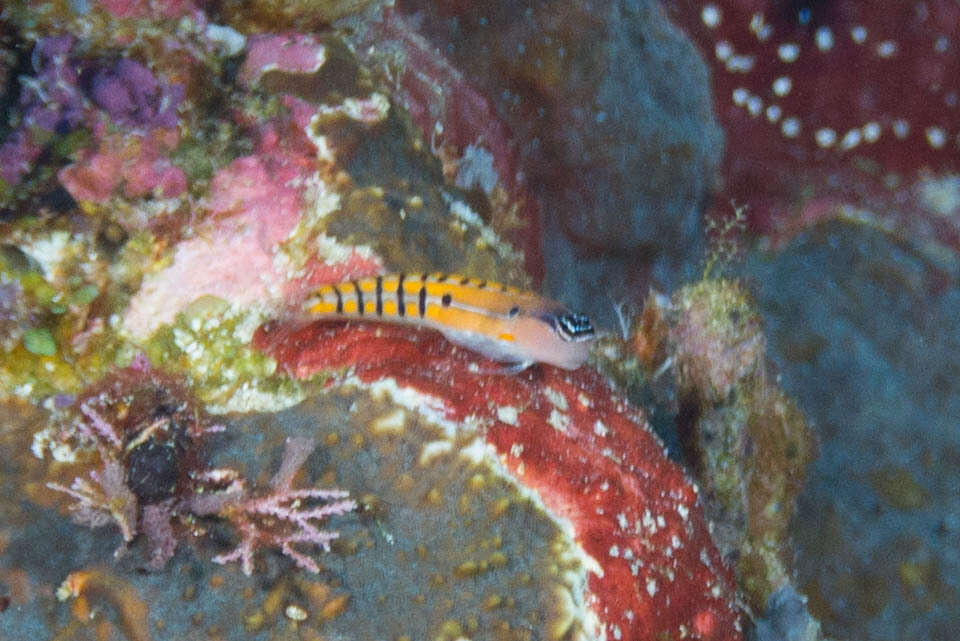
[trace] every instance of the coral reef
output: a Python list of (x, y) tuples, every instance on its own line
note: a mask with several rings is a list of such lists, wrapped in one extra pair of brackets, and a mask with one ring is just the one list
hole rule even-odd
[[(763, 377), (764, 340), (743, 291), (720, 280), (690, 287), (642, 315), (652, 332), (634, 356), (649, 372), (673, 373), (703, 454), (694, 467), (702, 493), (649, 430), (646, 414), (615, 394), (597, 373), (537, 366), (516, 375), (427, 331), (353, 323), (302, 324), (294, 310), (306, 291), (320, 283), (395, 271), (452, 271), (535, 289), (540, 283), (598, 317), (613, 319), (612, 297), (646, 291), (649, 282), (678, 283), (700, 252), (699, 208), (713, 183), (720, 145), (699, 60), (656, 3), (609, 1), (587, 10), (575, 3), (437, 3), (103, 0), (11, 4), (3, 10), (15, 43), (0, 61), (9, 92), (4, 105), (0, 288), (3, 395), (51, 413), (11, 423), (18, 453), (27, 433), (47, 459), (0, 461), (0, 479), (28, 501), (0, 500), (11, 525), (0, 525), (0, 595), (17, 604), (9, 626), (22, 636), (124, 635), (135, 639), (273, 636), (439, 639), (740, 638), (742, 597), (723, 556), (734, 556), (750, 607), (793, 622), (785, 528), (807, 453), (798, 409)], [(112, 560), (118, 529), (128, 554)], [(705, 514), (721, 524), (714, 543)], [(57, 584), (69, 606), (51, 602)]]
[[(770, 0), (540, 2), (87, 0), (4, 3), (0, 45), (0, 500), (0, 625), (15, 638), (361, 638), (438, 639), (739, 638), (741, 621), (756, 639), (815, 638), (817, 617), (837, 637), (952, 639), (958, 590), (956, 333), (960, 186), (956, 131), (958, 9), (954, 0), (783, 3)], [(606, 336), (595, 357), (633, 407), (592, 371), (562, 373), (541, 365), (515, 375), (430, 333), (352, 323), (300, 325), (296, 304), (316, 284), (389, 272), (458, 272), (547, 292), (611, 327), (619, 309), (624, 337)], [(671, 291), (700, 268), (701, 231), (712, 241), (701, 280)], [(807, 469), (812, 441), (805, 414), (820, 438), (821, 457)], [(647, 418), (670, 445), (673, 463), (647, 427)]]

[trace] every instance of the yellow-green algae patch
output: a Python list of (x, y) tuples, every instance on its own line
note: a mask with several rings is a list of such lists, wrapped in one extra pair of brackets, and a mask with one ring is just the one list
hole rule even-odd
[(123, 359), (122, 342), (111, 329), (111, 311), (123, 302), (122, 288), (107, 287), (111, 278), (108, 265), (93, 235), (59, 228), (59, 223), (25, 217), (16, 223), (0, 249), (0, 282), (3, 298), (0, 314), (0, 352), (0, 388), (5, 393), (36, 401), (60, 393), (75, 393), (85, 381), (94, 380)]
[(806, 468), (815, 456), (815, 439), (795, 401), (784, 393), (767, 373), (762, 320), (747, 290), (735, 279), (707, 278), (680, 289), (674, 296), (669, 313), (668, 350), (674, 360), (673, 372), (681, 405), (681, 432), (688, 434), (695, 449), (698, 477), (708, 499), (708, 513), (716, 523), (715, 540), (736, 562), (737, 578), (745, 599), (756, 611), (762, 611), (770, 594), (792, 581), (787, 531), (806, 475)]
[(250, 411), (264, 411), (290, 407), (303, 399), (303, 385), (276, 372), (276, 361), (251, 348), (250, 340), (256, 328), (265, 319), (261, 313), (236, 306), (213, 296), (203, 296), (177, 315), (174, 324), (161, 327), (145, 344), (145, 350), (151, 362), (162, 369), (184, 375), (189, 379), (193, 393), (213, 412)]

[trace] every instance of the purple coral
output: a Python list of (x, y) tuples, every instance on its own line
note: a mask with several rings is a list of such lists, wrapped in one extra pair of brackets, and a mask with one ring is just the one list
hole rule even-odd
[[(99, 60), (83, 60), (76, 55), (73, 36), (60, 36), (39, 39), (33, 50), (32, 61), (35, 75), (20, 77), (21, 90), (18, 117), (14, 118), (14, 129), (0, 147), (0, 179), (15, 186), (32, 170), (53, 137), (68, 134), (83, 122), (95, 130), (98, 122), (108, 120), (124, 130), (150, 131), (159, 128), (174, 129), (178, 121), (178, 109), (187, 94), (183, 84), (167, 82), (141, 63), (125, 58), (109, 63)], [(163, 187), (165, 198), (182, 192), (182, 172), (169, 166), (165, 158), (157, 162), (144, 150), (145, 159), (123, 176), (135, 196), (150, 192), (157, 184)], [(100, 158), (101, 171), (85, 177), (86, 181), (98, 177), (107, 185), (93, 192), (111, 192), (117, 180), (114, 176), (120, 169), (116, 160), (109, 162)], [(90, 200), (104, 200), (106, 196), (101, 196)], [(89, 188), (80, 196), (88, 196)]]
[(133, 60), (121, 59), (111, 69), (101, 69), (94, 75), (91, 85), (91, 96), (94, 102), (109, 115), (114, 122), (136, 127), (175, 127), (177, 122), (177, 108), (185, 96), (185, 87), (178, 83), (169, 84), (161, 83), (147, 67)]
[(50, 135), (67, 133), (81, 122), (83, 115), (83, 97), (78, 86), (78, 73), (68, 55), (74, 42), (71, 35), (39, 39), (32, 53), (32, 62), (36, 75), (20, 78), (22, 89), (20, 97), (20, 121), (15, 129), (0, 147), (0, 178), (12, 185), (17, 185), (40, 155), (45, 143), (44, 139)]
[(259, 547), (278, 547), (301, 568), (318, 574), (319, 568), (314, 559), (294, 548), (298, 544), (316, 545), (329, 552), (331, 540), (337, 539), (340, 533), (319, 529), (318, 524), (328, 516), (345, 514), (357, 508), (354, 500), (346, 499), (348, 492), (342, 490), (313, 488), (296, 490), (290, 489), (294, 476), (316, 445), (312, 438), (291, 438), (286, 441), (283, 462), (270, 483), (270, 492), (262, 496), (251, 497), (223, 507), (218, 513), (231, 521), (242, 538), (234, 551), (214, 557), (213, 561), (223, 564), (239, 560), (246, 576), (252, 574), (254, 554)]

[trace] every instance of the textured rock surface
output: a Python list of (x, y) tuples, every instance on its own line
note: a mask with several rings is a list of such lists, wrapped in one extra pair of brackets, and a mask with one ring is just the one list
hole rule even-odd
[(796, 526), (799, 586), (809, 597), (811, 610), (824, 622), (825, 633), (842, 638), (888, 639), (903, 638), (950, 639), (956, 621), (960, 559), (955, 543), (958, 531), (958, 441), (955, 426), (960, 416), (956, 355), (960, 339), (955, 320), (960, 310), (960, 281), (934, 273), (919, 251), (892, 241), (882, 233), (844, 224), (828, 224), (796, 237), (783, 253), (757, 256), (748, 261), (747, 272), (760, 283), (759, 303), (767, 325), (771, 357), (779, 364), (783, 387), (795, 395), (816, 428), (821, 442), (819, 457), (809, 470), (808, 488), (801, 498)]
[[(17, 633), (40, 629), (45, 637), (70, 624), (85, 598), (105, 630), (134, 628), (133, 638), (176, 638), (214, 629), (228, 638), (245, 638), (253, 632), (276, 634), (286, 625), (278, 611), (293, 602), (307, 611), (304, 631), (377, 639), (389, 634), (418, 638), (526, 638), (532, 628), (545, 638), (610, 638), (655, 639), (658, 632), (688, 630), (707, 640), (740, 638), (731, 627), (736, 615), (729, 602), (731, 587), (709, 540), (693, 491), (678, 467), (667, 461), (639, 415), (614, 398), (594, 376), (582, 373), (574, 382), (552, 369), (523, 379), (473, 375), (464, 367), (472, 360), (435, 336), (341, 329), (338, 344), (311, 350), (314, 368), (322, 357), (331, 366), (352, 353), (357, 369), (355, 380), (288, 411), (229, 419), (223, 433), (209, 437), (213, 465), (237, 467), (250, 478), (264, 478), (276, 469), (285, 436), (315, 435), (322, 444), (305, 466), (304, 483), (347, 487), (360, 504), (358, 511), (332, 521), (341, 534), (331, 553), (318, 557), (322, 569), (317, 576), (289, 572), (289, 562), (269, 552), (257, 562), (258, 579), (243, 578), (238, 567), (212, 566), (208, 557), (229, 550), (230, 533), (205, 538), (178, 553), (163, 572), (142, 574), (147, 552), (141, 540), (117, 563), (108, 558), (118, 539), (114, 528), (91, 531), (69, 525), (49, 508), (6, 500), (5, 553), (0, 576), (16, 607), (3, 615), (6, 626)], [(12, 423), (4, 444), (22, 454), (6, 461), (4, 473), (14, 496), (27, 492), (39, 505), (50, 506), (54, 497), (38, 486), (46, 465), (31, 456), (25, 440), (39, 414)], [(439, 384), (417, 368), (403, 370), (407, 349), (449, 364), (456, 385)], [(51, 594), (69, 571), (94, 573), (71, 608), (54, 605)], [(129, 602), (145, 603), (145, 621), (128, 620)], [(58, 613), (42, 624), (38, 611), (51, 607)], [(35, 564), (38, 552), (50, 559), (44, 572)], [(196, 523), (217, 533), (215, 521)], [(398, 381), (383, 375), (398, 370)], [(242, 601), (243, 617), (233, 610)]]
[[(611, 300), (643, 296), (652, 277), (669, 286), (698, 262), (701, 243), (698, 210), (712, 187), (722, 139), (711, 114), (702, 62), (654, 2), (613, 2), (582, 4), (571, 2), (488, 3), (473, 5), (424, 2), (398, 2), (398, 13), (410, 17), (393, 31), (407, 29), (423, 35), (457, 71), (456, 78), (482, 93), (469, 110), (456, 103), (431, 112), (438, 99), (429, 91), (411, 91), (409, 101), (421, 109), (420, 125), (429, 133), (438, 121), (437, 144), (449, 144), (458, 158), (470, 144), (490, 149), (501, 181), (511, 192), (521, 188), (536, 207), (526, 211), (540, 223), (532, 229), (543, 256), (547, 291), (593, 313), (608, 326), (615, 322)], [(428, 69), (439, 62), (435, 53), (432, 58), (410, 56), (409, 69)], [(499, 127), (484, 112), (498, 118)]]

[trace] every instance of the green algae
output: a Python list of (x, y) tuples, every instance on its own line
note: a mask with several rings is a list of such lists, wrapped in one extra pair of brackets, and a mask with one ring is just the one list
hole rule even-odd
[(23, 339), (23, 344), (25, 349), (32, 354), (42, 356), (53, 356), (57, 351), (57, 345), (50, 331), (45, 328), (30, 328), (24, 332)]

